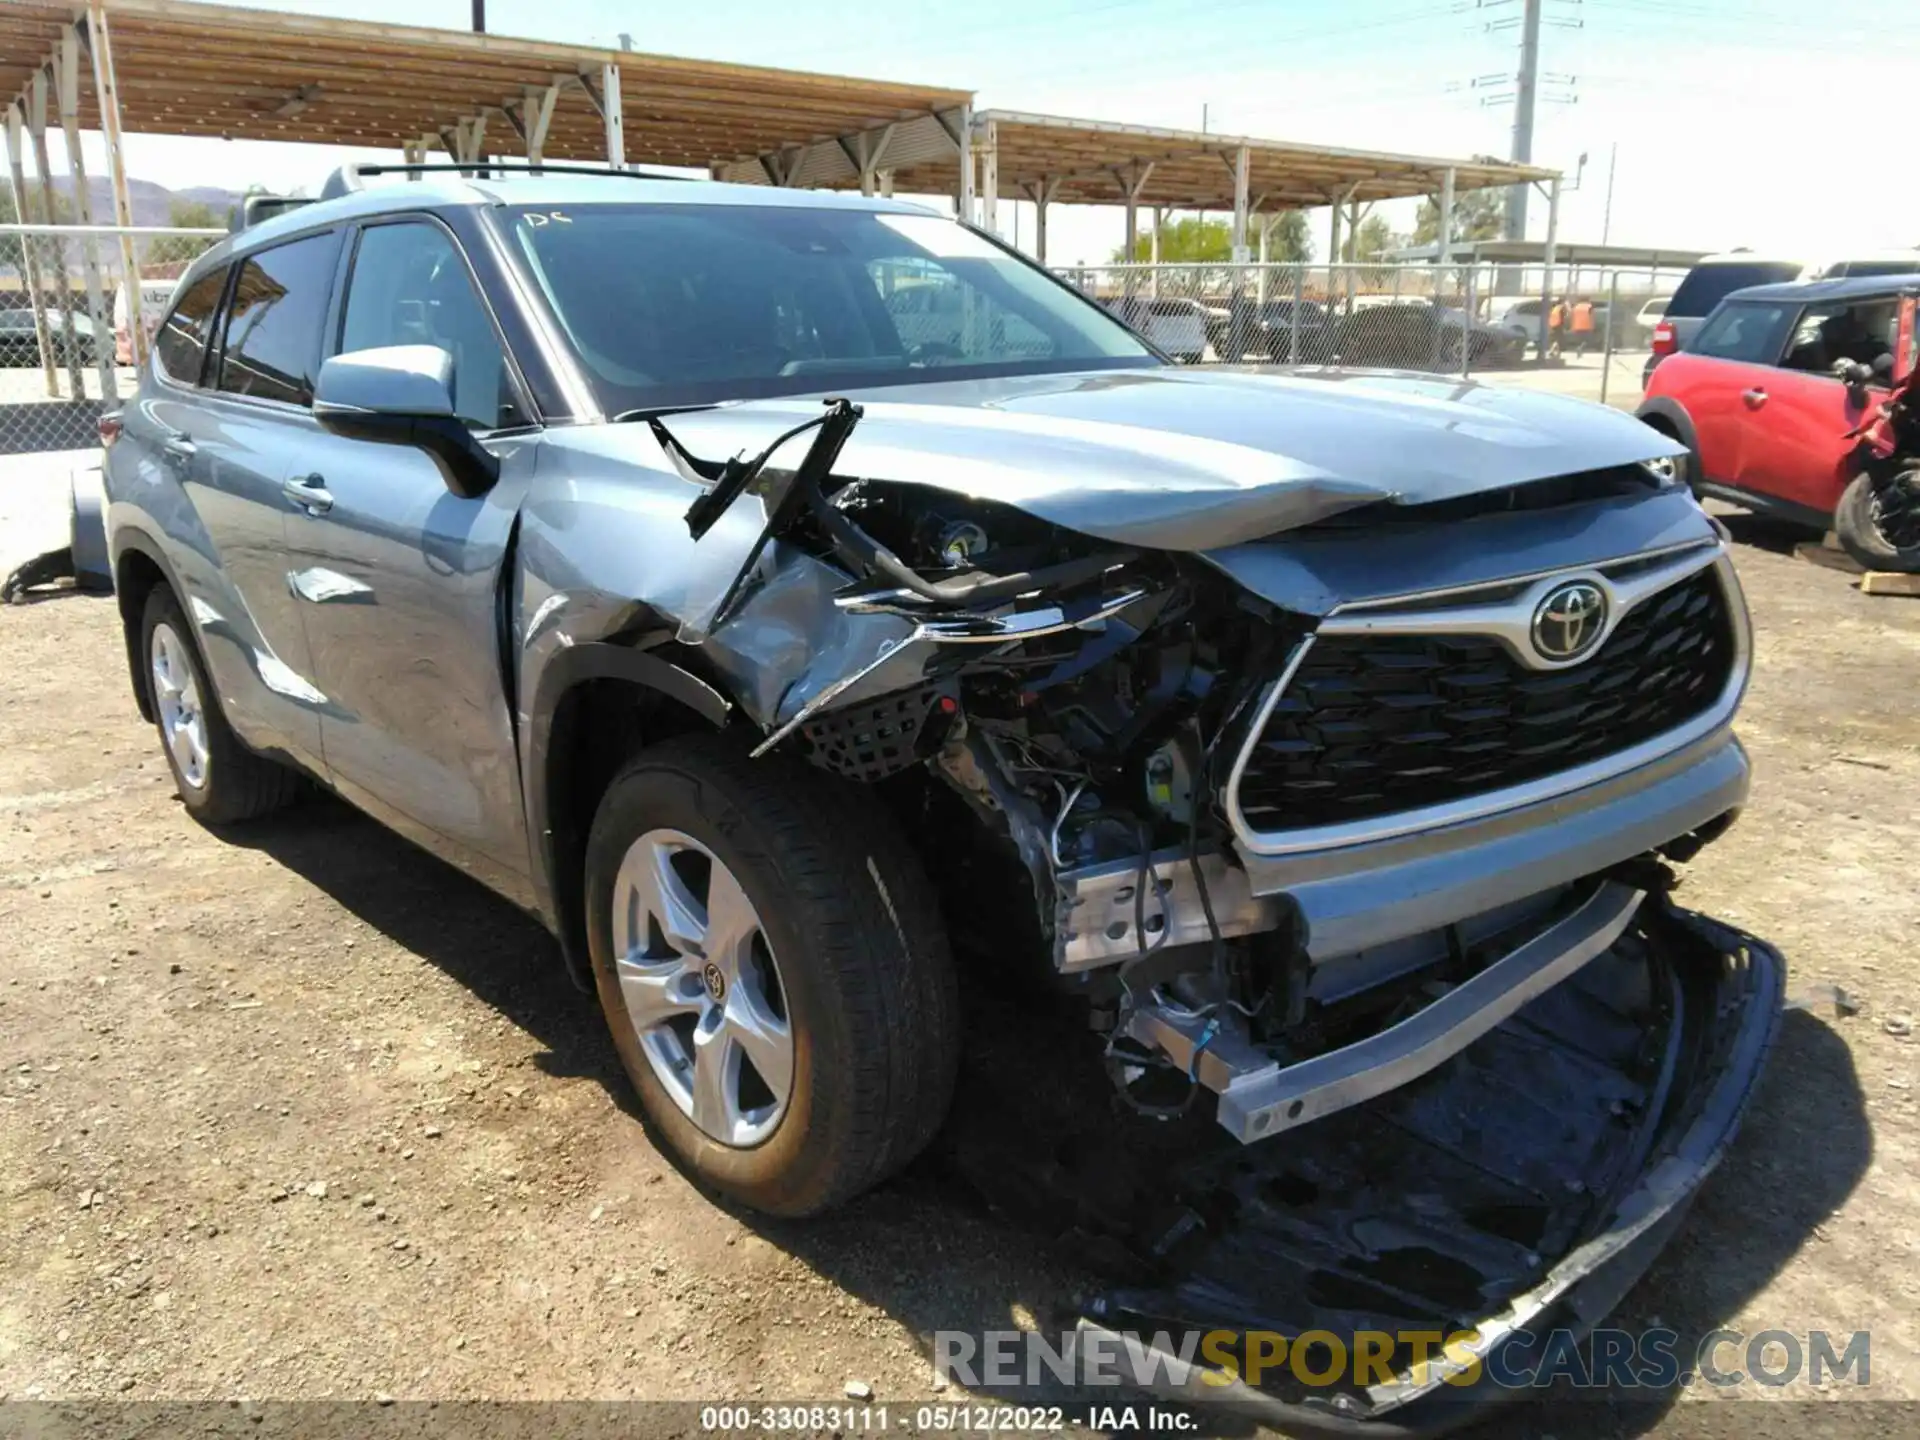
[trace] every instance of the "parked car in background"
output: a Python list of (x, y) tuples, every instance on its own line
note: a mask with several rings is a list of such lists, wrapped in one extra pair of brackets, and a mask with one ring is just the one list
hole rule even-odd
[(1523, 336), (1529, 345), (1538, 346), (1541, 340), (1542, 322), (1542, 301), (1537, 298), (1517, 300), (1508, 306), (1491, 322), (1501, 328), (1513, 331)]
[[(39, 367), (41, 358), (36, 331), (36, 316), (30, 306), (0, 311), (0, 367)], [(83, 312), (50, 308), (45, 314), (55, 365), (65, 367), (69, 362), (69, 343), (67, 339), (67, 324), (70, 318), (73, 330), (72, 360), (84, 368), (95, 364), (94, 332), (91, 318)]]
[(1721, 300), (1738, 289), (1828, 278), (1864, 278), (1920, 273), (1920, 250), (1868, 252), (1823, 262), (1737, 251), (1703, 257), (1684, 277), (1652, 332), (1650, 356), (1643, 371), (1643, 385), (1665, 357), (1683, 350)]
[(1205, 358), (1208, 342), (1206, 309), (1199, 301), (1186, 298), (1151, 299), (1137, 296), (1119, 298), (1107, 303), (1109, 310), (1152, 344), (1179, 363), (1197, 363)]
[(1909, 248), (1866, 253), (1856, 257), (1834, 261), (1819, 267), (1816, 277), (1824, 279), (1883, 277), (1920, 274), (1920, 248)]
[[(178, 283), (178, 275), (163, 277), (142, 276), (140, 282), (140, 304), (142, 324), (148, 344), (152, 342)], [(127, 284), (124, 280), (116, 287), (113, 313), (115, 361), (118, 365), (131, 365), (134, 360), (131, 329), (131, 309)]]
[(1383, 366), (1396, 368), (1457, 371), (1464, 361), (1472, 370), (1515, 366), (1522, 361), (1527, 343), (1523, 334), (1501, 325), (1471, 320), (1461, 311), (1418, 301), (1363, 309), (1334, 322), (1326, 333), (1327, 362), (1345, 367)]
[(1697, 491), (1823, 530), (1833, 526), (1853, 553), (1879, 568), (1920, 569), (1920, 529), (1895, 512), (1900, 496), (1889, 494), (1878, 518), (1860, 504), (1843, 506), (1843, 496), (1863, 475), (1859, 435), (1914, 367), (1913, 296), (1920, 291), (1920, 277), (1871, 277), (1755, 287), (1734, 292), (1717, 305), (1685, 350), (1668, 358), (1653, 374), (1638, 413), (1642, 420), (1686, 445), (1685, 477)]
[(1327, 356), (1326, 337), (1329, 321), (1326, 308), (1311, 300), (1286, 298), (1261, 302), (1249, 298), (1237, 308), (1242, 321), (1236, 336), (1233, 320), (1236, 308), (1231, 300), (1208, 307), (1207, 335), (1216, 358), (1234, 361), (1251, 360), (1275, 363), (1324, 363)]
[[(1461, 1419), (1458, 1369), (1507, 1350), (1517, 1315), (1597, 1320), (1652, 1261), (1732, 1138), (1778, 1028), (1785, 963), (1769, 945), (1673, 905), (1670, 870), (1727, 829), (1749, 794), (1749, 761), (1732, 728), (1750, 674), (1751, 626), (1727, 546), (1692, 496), (1653, 467), (1682, 447), (1614, 409), (1447, 376), (1172, 367), (1104, 309), (948, 217), (893, 199), (631, 176), (444, 179), (360, 189), (349, 170), (319, 202), (228, 238), (193, 263), (106, 449), (107, 522), (131, 685), (188, 815), (220, 828), (288, 807), (308, 776), (545, 920), (572, 979), (597, 1001), (655, 1142), (704, 1185), (764, 1212), (818, 1214), (898, 1172), (942, 1127), (969, 1049), (967, 1085), (1067, 1114), (1074, 1138), (1034, 1162), (1102, 1187), (1074, 1219), (1139, 1235), (1124, 1292), (1089, 1298), (1076, 1319), (1102, 1341), (1230, 1323), (1448, 1334), (1448, 1366), (1392, 1355), (1331, 1397), (1270, 1370), (1262, 1411), (1353, 1435), (1434, 1433)], [(1464, 317), (1414, 306), (1354, 316), (1468, 346)], [(956, 293), (887, 305), (886, 273)]]
[(1666, 313), (1670, 297), (1651, 297), (1643, 303), (1633, 317), (1633, 327), (1634, 339), (1631, 348), (1645, 348), (1650, 345), (1654, 331)]

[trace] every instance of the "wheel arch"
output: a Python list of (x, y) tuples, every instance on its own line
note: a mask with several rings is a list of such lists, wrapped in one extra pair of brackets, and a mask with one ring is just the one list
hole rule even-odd
[(1697, 437), (1693, 423), (1685, 408), (1667, 396), (1657, 396), (1645, 399), (1635, 413), (1641, 422), (1685, 445), (1694, 457), (1697, 465), (1698, 455)]
[[(131, 683), (140, 716), (150, 724), (155, 719), (151, 689), (143, 654), (143, 618), (148, 597), (155, 588), (166, 586), (185, 610), (187, 601), (178, 578), (159, 543), (143, 531), (122, 527), (113, 537), (110, 562), (116, 603), (120, 615)], [(198, 634), (189, 634), (188, 642), (198, 647)]]
[(686, 733), (724, 730), (736, 717), (735, 707), (719, 689), (668, 656), (616, 642), (592, 642), (567, 646), (542, 669), (528, 716), (525, 769), (529, 832), (532, 837), (536, 892), (575, 984), (589, 993), (593, 987), (587, 947), (583, 888), (587, 837), (601, 796), (621, 764), (638, 748)]

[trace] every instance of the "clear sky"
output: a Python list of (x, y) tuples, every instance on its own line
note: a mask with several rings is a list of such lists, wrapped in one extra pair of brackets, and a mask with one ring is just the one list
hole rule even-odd
[[(1435, 154), (1508, 153), (1512, 105), (1481, 100), (1509, 93), (1517, 58), (1519, 0), (973, 0), (945, 5), (835, 3), (831, 0), (711, 0), (669, 5), (590, 0), (488, 0), (488, 28), (500, 33), (611, 46), (625, 30), (638, 50), (972, 87), (981, 105), (1198, 129), (1255, 135)], [(1572, 172), (1585, 151), (1586, 177), (1562, 207), (1563, 238), (1600, 240), (1611, 150), (1617, 145), (1610, 232), (1615, 243), (1722, 248), (1742, 245), (1817, 258), (1868, 248), (1920, 245), (1920, 198), (1905, 137), (1920, 58), (1920, 5), (1845, 5), (1804, 0), (1548, 0), (1542, 70), (1548, 77), (1536, 125), (1535, 160)], [(127, 139), (130, 173), (176, 188), (197, 183), (315, 188), (339, 156), (321, 148), (137, 136)], [(464, 28), (470, 0), (291, 0), (275, 7), (346, 17)], [(1059, 206), (1049, 216), (1054, 261), (1104, 258), (1120, 243), (1119, 211)], [(1031, 208), (1002, 205), (1002, 229), (1029, 240)], [(1382, 209), (1398, 228), (1411, 228), (1411, 203)], [(1314, 220), (1316, 255), (1325, 254), (1324, 212)], [(1534, 204), (1534, 234), (1544, 228), (1544, 204)]]

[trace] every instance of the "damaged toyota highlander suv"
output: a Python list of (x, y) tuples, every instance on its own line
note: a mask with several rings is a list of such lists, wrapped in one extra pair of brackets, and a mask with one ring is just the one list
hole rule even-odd
[(1227, 1387), (1247, 1402), (1396, 1425), (1536, 1322), (1602, 1314), (1667, 1237), (1734, 1130), (1774, 1033), (1782, 964), (1767, 946), (1669, 903), (1673, 874), (1744, 802), (1750, 768), (1730, 727), (1749, 675), (1749, 619), (1721, 534), (1662, 463), (1680, 447), (1626, 415), (1556, 397), (1409, 373), (1186, 369), (994, 239), (905, 202), (616, 175), (369, 182), (346, 170), (321, 199), (215, 246), (185, 276), (106, 459), (111, 543), (134, 689), (191, 815), (220, 826), (285, 806), (309, 777), (546, 920), (576, 981), (596, 993), (654, 1135), (698, 1178), (757, 1209), (800, 1216), (838, 1204), (905, 1165), (944, 1123), (961, 1065), (962, 997), (987, 988), (1077, 1015), (1049, 1048), (1071, 1078), (1032, 1090), (1034, 1116), (1073, 1102), (1084, 1141), (1111, 1123), (1200, 1139), (1144, 1151), (1130, 1214), (1140, 1282), (1083, 1310), (1088, 1328), (1473, 1329), (1439, 1366), (1396, 1351), (1388, 1371), (1331, 1393)]

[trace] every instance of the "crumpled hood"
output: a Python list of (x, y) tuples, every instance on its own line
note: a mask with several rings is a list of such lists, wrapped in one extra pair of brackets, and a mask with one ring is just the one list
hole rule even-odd
[[(1622, 412), (1562, 396), (1409, 372), (1339, 371), (1280, 373), (1248, 369), (1169, 367), (880, 387), (853, 393), (867, 410), (835, 467), (843, 475), (923, 485), (1016, 506), (1050, 522), (1114, 543), (1193, 552), (1244, 543), (1375, 501), (1419, 505), (1546, 478), (1682, 453), (1680, 446)], [(817, 398), (755, 401), (668, 419), (673, 434), (694, 454), (715, 458), (762, 449), (779, 431), (819, 411)], [(773, 463), (793, 465), (807, 442), (791, 441)]]

